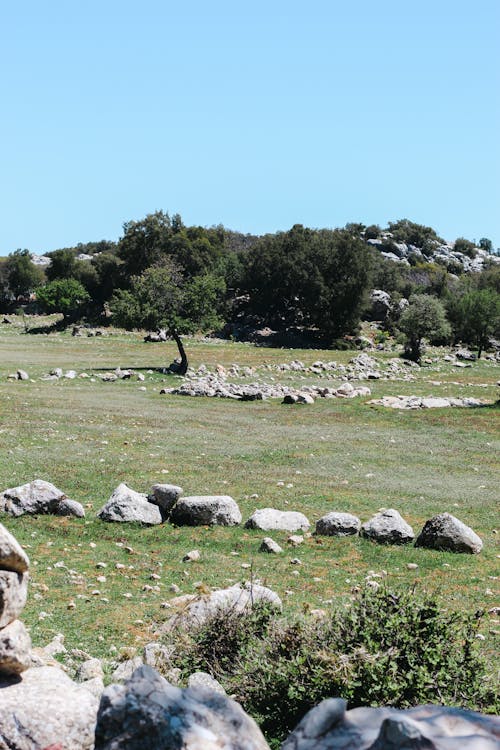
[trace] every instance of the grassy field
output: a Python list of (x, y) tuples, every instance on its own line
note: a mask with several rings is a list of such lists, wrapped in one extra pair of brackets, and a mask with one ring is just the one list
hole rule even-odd
[[(141, 336), (116, 332), (97, 338), (72, 338), (68, 333), (26, 335), (20, 322), (0, 326), (0, 490), (43, 477), (86, 506), (87, 519), (43, 517), (1, 518), (30, 554), (32, 579), (29, 600), (23, 615), (35, 645), (42, 645), (62, 631), (67, 646), (82, 648), (97, 656), (108, 656), (111, 647), (138, 646), (152, 639), (153, 627), (170, 614), (161, 605), (174, 595), (168, 589), (173, 582), (188, 594), (200, 586), (221, 587), (253, 577), (271, 587), (282, 597), (286, 611), (323, 607), (350, 596), (353, 587), (362, 586), (370, 570), (382, 575), (390, 586), (414, 587), (438, 593), (445, 608), (472, 610), (499, 605), (498, 471), (500, 410), (494, 406), (472, 409), (444, 409), (401, 412), (367, 405), (368, 398), (322, 400), (310, 406), (283, 406), (278, 401), (246, 402), (161, 396), (158, 390), (177, 381), (154, 370), (169, 363), (176, 354), (174, 344), (143, 344)], [(417, 533), (427, 518), (447, 510), (472, 527), (485, 541), (480, 556), (456, 555), (406, 547), (381, 547), (361, 539), (308, 538), (298, 549), (286, 549), (282, 556), (270, 556), (257, 552), (264, 533), (236, 528), (175, 528), (167, 524), (153, 529), (99, 522), (94, 515), (121, 481), (144, 493), (157, 481), (181, 484), (186, 494), (230, 494), (239, 504), (245, 520), (256, 507), (268, 507), (304, 511), (312, 523), (331, 510), (355, 512), (364, 521), (381, 507), (398, 509)], [(432, 352), (435, 361), (417, 371), (415, 382), (371, 381), (372, 398), (397, 394), (473, 396), (493, 402), (498, 396), (499, 365), (484, 360), (467, 369), (457, 369)], [(191, 365), (279, 363), (299, 359), (308, 364), (318, 359), (347, 363), (355, 352), (266, 349), (243, 344), (187, 340)], [(120, 366), (141, 369), (146, 381), (100, 382), (98, 372)], [(46, 382), (38, 379), (53, 367), (71, 368), (97, 377)], [(260, 371), (258, 377), (292, 383), (330, 383), (314, 376)], [(494, 658), (500, 625), (488, 615), (482, 625), (487, 654)], [(30, 374), (30, 381), (9, 381), (7, 375), (20, 366)], [(195, 548), (201, 551), (200, 562), (182, 563), (183, 554)], [(286, 548), (286, 533), (274, 533), (273, 537)], [(409, 562), (418, 564), (417, 571), (406, 568)], [(289, 564), (297, 556), (302, 565)], [(376, 357), (395, 356), (381, 351)]]

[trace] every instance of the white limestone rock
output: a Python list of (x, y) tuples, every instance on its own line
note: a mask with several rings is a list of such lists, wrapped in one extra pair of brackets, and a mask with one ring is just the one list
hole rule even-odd
[(149, 502), (146, 496), (131, 489), (125, 484), (121, 483), (114, 491), (106, 504), (98, 511), (97, 515), (101, 520), (111, 522), (138, 522), (144, 525), (154, 525), (162, 523), (162, 518), (160, 510), (158, 506)]
[(307, 531), (310, 526), (310, 522), (304, 514), (294, 511), (282, 511), (271, 508), (263, 508), (255, 511), (249, 518), (245, 524), (245, 528), (257, 529), (266, 531), (279, 530), (291, 532), (300, 530)]

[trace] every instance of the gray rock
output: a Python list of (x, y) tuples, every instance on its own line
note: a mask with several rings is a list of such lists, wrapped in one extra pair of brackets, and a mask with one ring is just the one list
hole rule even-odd
[(171, 645), (164, 645), (157, 642), (150, 642), (144, 646), (143, 653), (143, 662), (148, 665), (160, 671), (164, 674), (171, 664), (175, 651), (175, 647)]
[(267, 537), (262, 540), (261, 546), (260, 544), (259, 551), (262, 552), (276, 554), (282, 553), (283, 551), (282, 547), (270, 537)]
[(61, 669), (54, 667), (42, 667), (26, 670), (20, 677), (7, 678), (0, 681), (0, 750), (33, 750), (60, 743), (61, 747), (73, 750), (92, 750), (94, 741), (94, 730), (99, 700), (81, 686), (74, 683)]
[(411, 527), (401, 516), (395, 509), (389, 509), (378, 513), (361, 526), (361, 535), (374, 541), (383, 544), (405, 544), (411, 542), (414, 538), (414, 533)]
[(106, 504), (98, 511), (97, 516), (102, 520), (110, 522), (138, 522), (144, 525), (154, 525), (162, 523), (162, 517), (158, 506), (149, 502), (144, 494), (139, 493), (131, 489), (125, 484), (121, 482), (114, 491)]
[(19, 620), (15, 620), (8, 625), (0, 630), (0, 675), (18, 675), (30, 667), (31, 663), (30, 653), (31, 651), (31, 639), (23, 623)]
[(500, 719), (496, 716), (485, 715), (459, 708), (428, 705), (402, 710), (389, 707), (373, 708), (357, 708), (345, 712), (345, 701), (338, 699), (327, 699), (308, 712), (282, 745), (282, 750), (333, 750), (337, 748), (344, 750), (466, 750), (494, 750), (498, 748), (500, 736)]
[(416, 540), (415, 546), (439, 550), (444, 550), (462, 553), (478, 554), (483, 547), (483, 543), (479, 536), (469, 527), (452, 515), (448, 513), (443, 513), (435, 516), (426, 522), (422, 530)]
[(95, 750), (222, 750), (268, 750), (268, 745), (253, 719), (247, 716), (238, 704), (220, 693), (200, 687), (181, 689), (171, 685), (150, 667), (144, 665), (136, 671), (124, 686), (112, 685), (105, 690), (99, 708), (95, 738)]
[(220, 683), (209, 674), (205, 672), (199, 671), (191, 674), (188, 678), (188, 688), (194, 688), (199, 687), (215, 691), (226, 696), (226, 692)]
[(318, 520), (316, 523), (315, 533), (318, 535), (333, 536), (341, 536), (356, 535), (360, 532), (361, 524), (360, 519), (350, 513), (336, 512), (330, 512)]
[(19, 617), (26, 603), (27, 593), (28, 573), (18, 573), (14, 571), (0, 570), (0, 628), (4, 628)]
[(21, 574), (26, 572), (29, 567), (29, 559), (24, 551), (12, 534), (0, 523), (0, 569), (13, 571)]
[(268, 531), (275, 530), (280, 530), (292, 532), (299, 530), (305, 531), (309, 529), (310, 523), (306, 516), (300, 512), (292, 511), (282, 511), (271, 508), (264, 508), (255, 511), (250, 517), (245, 524), (245, 528), (250, 528)]
[(238, 506), (234, 500), (229, 496), (219, 495), (221, 496), (199, 496), (181, 497), (177, 502), (171, 512), (170, 521), (177, 525), (199, 526), (200, 525), (214, 525), (231, 526), (238, 525), (242, 519), (241, 513)]
[(37, 515), (51, 514), (56, 515), (73, 515), (79, 517), (84, 517), (85, 513), (81, 504), (67, 498), (65, 494), (52, 484), (43, 480), (38, 479), (21, 486), (5, 490), (0, 496), (0, 510), (14, 516), (19, 516), (24, 514)]
[(75, 679), (80, 682), (91, 680), (97, 678), (103, 678), (104, 675), (101, 660), (96, 658), (92, 658), (86, 660), (80, 664), (77, 670)]
[(216, 590), (210, 594), (193, 597), (179, 597), (180, 611), (160, 627), (159, 632), (168, 632), (177, 627), (195, 627), (199, 626), (212, 616), (221, 611), (227, 609), (233, 612), (242, 612), (251, 608), (256, 602), (265, 602), (278, 610), (282, 610), (282, 602), (278, 595), (269, 588), (253, 583), (247, 583), (243, 586), (239, 584), (223, 589)]
[(156, 484), (151, 487), (148, 497), (148, 501), (158, 506), (164, 520), (166, 520), (177, 501), (183, 493), (183, 489), (178, 486), (170, 484)]
[(16, 376), (18, 380), (26, 381), (29, 380), (29, 376), (27, 372), (21, 369), (17, 369)]
[(128, 680), (132, 675), (136, 669), (143, 665), (143, 660), (139, 655), (130, 659), (127, 659), (119, 663), (111, 675), (111, 679), (116, 682), (122, 682)]

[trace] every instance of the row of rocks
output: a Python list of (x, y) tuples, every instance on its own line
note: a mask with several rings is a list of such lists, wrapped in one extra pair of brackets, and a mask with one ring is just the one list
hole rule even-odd
[[(135, 491), (122, 482), (97, 514), (101, 520), (111, 522), (137, 522), (147, 526), (160, 524), (167, 521), (177, 526), (208, 526), (212, 525), (231, 526), (239, 525), (242, 520), (242, 514), (235, 500), (228, 495), (184, 496), (182, 487), (171, 484), (154, 484), (147, 495)], [(362, 525), (359, 518), (349, 513), (330, 512), (317, 521), (315, 531), (316, 535), (337, 536), (359, 535), (382, 544), (405, 544), (414, 540), (415, 536), (413, 529), (395, 509), (384, 509)], [(19, 487), (6, 490), (0, 494), (0, 510), (14, 516), (26, 514), (85, 515), (83, 507), (78, 503), (68, 498), (52, 484), (39, 479)], [(482, 548), (482, 541), (474, 531), (450, 514), (444, 512), (427, 521), (414, 545), (437, 549), (445, 549), (457, 552), (479, 553)], [(311, 525), (307, 517), (302, 513), (295, 511), (283, 511), (272, 508), (262, 508), (255, 510), (245, 523), (245, 528), (267, 531), (307, 531)]]
[(371, 395), (370, 389), (365, 386), (356, 388), (349, 382), (342, 383), (338, 388), (309, 385), (299, 388), (295, 388), (277, 383), (273, 384), (261, 383), (256, 382), (243, 385), (229, 382), (215, 374), (211, 374), (195, 379), (187, 379), (179, 386), (161, 389), (160, 394), (176, 395), (196, 397), (211, 397), (246, 401), (263, 400), (270, 398), (281, 398), (285, 404), (298, 403), (314, 403), (314, 397), (329, 398), (351, 398)]
[(453, 407), (464, 407), (468, 408), (482, 406), (487, 402), (476, 398), (466, 397), (463, 398), (441, 397), (428, 396), (430, 397), (422, 397), (413, 395), (407, 396), (400, 395), (398, 396), (385, 396), (380, 399), (372, 399), (367, 403), (371, 405), (378, 405), (389, 408), (404, 410), (423, 409)]

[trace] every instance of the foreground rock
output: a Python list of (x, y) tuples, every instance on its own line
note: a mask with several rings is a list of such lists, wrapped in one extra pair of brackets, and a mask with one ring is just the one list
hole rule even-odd
[(94, 731), (98, 706), (98, 699), (82, 686), (76, 685), (59, 667), (42, 667), (27, 670), (20, 678), (0, 678), (0, 750), (36, 750), (60, 743), (62, 748), (74, 750), (92, 750), (94, 741)]
[(95, 750), (268, 750), (268, 746), (256, 723), (248, 716), (238, 704), (219, 692), (201, 687), (181, 689), (170, 684), (149, 666), (144, 665), (135, 671), (124, 686), (112, 685), (105, 690), (100, 703), (95, 736)]
[(13, 571), (21, 574), (26, 572), (29, 567), (29, 560), (26, 554), (13, 535), (0, 523), (0, 569)]
[(110, 522), (138, 522), (144, 525), (154, 525), (162, 523), (162, 516), (159, 507), (155, 504), (149, 502), (146, 496), (131, 489), (126, 484), (121, 483), (114, 491), (106, 504), (98, 511), (97, 516), (102, 520)]
[(38, 479), (29, 483), (3, 491), (0, 495), (0, 510), (14, 516), (19, 516), (25, 514), (33, 515), (38, 514), (42, 515), (49, 514), (64, 516), (84, 517), (85, 513), (81, 504), (68, 498), (63, 492), (50, 483), (43, 480)]
[(426, 522), (414, 545), (416, 546), (439, 550), (443, 550), (461, 553), (479, 554), (483, 546), (483, 543), (479, 536), (469, 527), (452, 515), (448, 513), (444, 513), (435, 516)]
[(411, 542), (414, 538), (414, 533), (412, 528), (401, 516), (395, 509), (389, 509), (378, 513), (361, 526), (361, 536), (382, 544), (405, 544)]
[(318, 535), (333, 536), (344, 536), (355, 535), (359, 533), (361, 527), (361, 523), (360, 519), (350, 513), (334, 512), (330, 512), (318, 520), (316, 523), (315, 533)]
[(15, 620), (8, 625), (0, 630), (0, 675), (19, 675), (31, 666), (31, 639), (23, 623), (19, 620)]
[(337, 748), (347, 750), (498, 750), (500, 737), (500, 719), (495, 716), (488, 716), (458, 708), (428, 705), (402, 710), (387, 707), (377, 708), (358, 708), (346, 711), (346, 702), (341, 699), (329, 698), (308, 712), (282, 746), (282, 750), (333, 750)]
[(177, 613), (159, 628), (159, 632), (167, 632), (177, 627), (195, 627), (201, 625), (212, 616), (222, 611), (242, 612), (253, 607), (256, 602), (264, 602), (278, 610), (282, 610), (282, 602), (278, 595), (269, 588), (253, 583), (247, 583), (243, 585), (238, 584), (224, 589), (220, 589), (205, 595), (186, 595), (178, 597), (170, 602), (172, 608), (177, 609)]
[(250, 517), (245, 524), (245, 528), (257, 529), (266, 531), (279, 530), (293, 532), (299, 530), (307, 531), (310, 526), (310, 522), (304, 514), (294, 511), (282, 511), (271, 508), (263, 508), (255, 511)]
[(236, 502), (229, 496), (219, 495), (221, 496), (201, 496), (181, 497), (173, 508), (170, 515), (170, 521), (177, 525), (199, 526), (200, 525), (214, 525), (231, 526), (238, 525), (242, 519), (242, 515)]
[(17, 619), (23, 610), (26, 601), (29, 563), (28, 557), (17, 541), (4, 526), (0, 523), (0, 677), (18, 675), (27, 669), (31, 664), (31, 640), (23, 624)]
[(26, 603), (27, 595), (28, 573), (18, 573), (14, 571), (0, 569), (0, 629), (5, 627), (18, 618), (22, 611)]

